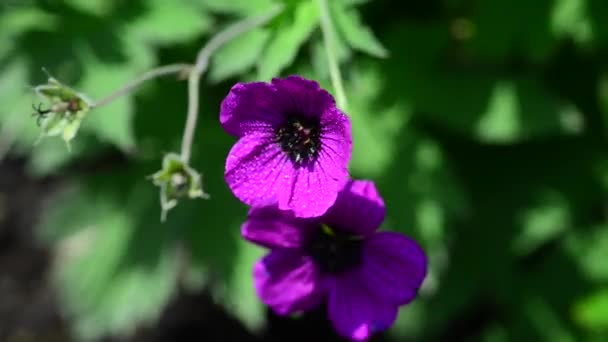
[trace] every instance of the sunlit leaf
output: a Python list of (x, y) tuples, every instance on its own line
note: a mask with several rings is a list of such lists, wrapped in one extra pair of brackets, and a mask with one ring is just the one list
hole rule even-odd
[(239, 246), (239, 255), (235, 261), (233, 277), (229, 282), (229, 286), (224, 300), (230, 311), (244, 323), (247, 328), (253, 331), (259, 330), (265, 322), (265, 318), (264, 314), (266, 307), (257, 296), (254, 286), (252, 272), (255, 262), (265, 254), (265, 251), (261, 248), (241, 240)]
[(577, 302), (573, 310), (573, 316), (577, 323), (586, 328), (599, 331), (600, 330), (604, 331), (608, 329), (608, 289), (600, 289), (586, 296)]
[(253, 67), (258, 61), (267, 41), (270, 36), (270, 31), (263, 29), (254, 29), (240, 36), (229, 42), (218, 50), (212, 57), (212, 61), (209, 78), (214, 81), (219, 81), (236, 75), (245, 72)]
[(319, 20), (319, 13), (316, 2), (310, 1), (306, 1), (298, 4), (293, 13), (284, 13), (278, 18), (279, 22), (274, 31), (266, 48), (257, 64), (258, 70), (258, 78), (264, 80), (268, 80), (272, 77), (278, 76), (283, 69), (293, 62), (301, 46), (309, 37), (318, 24)]
[[(57, 214), (53, 215), (45, 227), (47, 236), (59, 239), (56, 278), (64, 304), (75, 323), (74, 328), (78, 336), (87, 340), (95, 339), (105, 335), (130, 335), (141, 323), (150, 323), (156, 318), (174, 290), (176, 282), (176, 254), (170, 242), (170, 236), (159, 223), (151, 224), (152, 220), (140, 223), (137, 209), (148, 206), (150, 191), (141, 187), (123, 190), (122, 202), (112, 188), (102, 188), (102, 192), (89, 190), (71, 193), (80, 197), (80, 203), (88, 203), (84, 214), (74, 213), (70, 202), (56, 202)], [(95, 203), (92, 209), (90, 203)]]
[(221, 0), (204, 0), (204, 5), (213, 11), (221, 13), (231, 13), (236, 14), (245, 15), (260, 11), (260, 12), (271, 7), (274, 1), (270, 0), (233, 0), (229, 1)]
[[(90, 55), (88, 51), (83, 51), (85, 58), (89, 60), (87, 72), (83, 81), (79, 83), (79, 89), (83, 89), (93, 99), (98, 100), (118, 89), (130, 80), (152, 66), (153, 58), (145, 51), (140, 51), (136, 45), (128, 48), (130, 58), (123, 63), (109, 64), (103, 62)], [(94, 109), (84, 121), (82, 130), (93, 133), (102, 141), (111, 143), (125, 150), (133, 149), (134, 142), (132, 122), (133, 110), (133, 99), (127, 94), (102, 107)]]
[(132, 31), (134, 35), (149, 43), (153, 43), (168, 44), (188, 41), (202, 35), (211, 27), (212, 21), (208, 14), (196, 6), (187, 1), (170, 1), (154, 0), (152, 1), (146, 1), (147, 12), (132, 23)]
[(570, 36), (580, 43), (588, 43), (592, 38), (592, 28), (587, 16), (587, 1), (583, 0), (558, 0), (554, 6), (552, 13), (551, 24), (553, 32), (556, 36)]
[(94, 15), (102, 15), (106, 14), (111, 10), (113, 6), (117, 1), (113, 0), (67, 0), (66, 2), (70, 5), (79, 10), (87, 12)]
[(605, 261), (608, 260), (608, 225), (599, 225), (590, 228), (590, 230), (583, 233), (573, 234), (570, 236), (566, 243), (567, 248), (580, 267), (583, 273), (590, 279), (596, 281), (608, 281), (608, 263)]
[(571, 226), (571, 216), (567, 201), (559, 193), (551, 192), (547, 192), (539, 199), (539, 203), (535, 205), (530, 205), (522, 214), (520, 218), (523, 228), (521, 233), (513, 242), (513, 247), (516, 253), (523, 255), (531, 252), (543, 244), (555, 238), (561, 234)]
[(370, 28), (369, 28), (363, 24), (357, 10), (353, 9), (349, 9), (339, 5), (337, 1), (332, 3), (332, 15), (335, 21), (337, 28), (349, 45), (356, 49), (377, 57), (388, 57), (388, 52), (382, 45), (374, 35)]

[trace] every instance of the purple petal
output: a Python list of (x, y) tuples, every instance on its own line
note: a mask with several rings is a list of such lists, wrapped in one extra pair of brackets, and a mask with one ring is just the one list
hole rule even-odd
[(358, 180), (351, 180), (345, 186), (339, 194), (334, 204), (321, 219), (325, 223), (335, 228), (353, 233), (353, 234), (365, 236), (371, 234), (380, 226), (384, 219), (385, 215), (385, 208), (383, 200), (372, 181)]
[(222, 126), (229, 134), (240, 137), (250, 132), (265, 129), (277, 127), (284, 121), (284, 111), (281, 107), (281, 102), (274, 87), (270, 84), (262, 82), (254, 82), (250, 83), (238, 83), (232, 87), (229, 93), (222, 102), (220, 113), (220, 122)]
[(397, 316), (398, 310), (398, 305), (382, 301), (375, 297), (363, 284), (363, 280), (360, 275), (356, 271), (344, 274), (336, 278), (329, 291), (328, 296), (328, 310), (329, 318), (339, 335), (349, 338), (356, 341), (363, 341), (369, 338), (373, 333), (388, 329), (394, 322)]
[(241, 231), (243, 237), (247, 240), (268, 248), (299, 248), (303, 242), (307, 240), (308, 233), (313, 231), (319, 224), (317, 220), (309, 219), (296, 218), (291, 211), (286, 211), (280, 210), (275, 206), (252, 208), (249, 212), (247, 220), (242, 226)]
[(281, 249), (273, 251), (254, 266), (254, 282), (257, 293), (262, 301), (280, 315), (286, 315), (298, 311), (308, 310), (319, 304), (324, 295), (318, 271), (311, 259), (294, 250), (288, 249)]
[(414, 299), (426, 275), (427, 269), (427, 259), (423, 250), (415, 241), (401, 234), (393, 232), (381, 232), (370, 236), (363, 244), (363, 263), (360, 269), (368, 289), (384, 300), (400, 305), (406, 304)]
[(278, 199), (277, 195), (282, 191), (291, 187), (291, 178), (294, 172), (292, 164), (272, 139), (272, 135), (265, 133), (251, 133), (239, 139), (230, 151), (226, 162), (225, 179), (229, 187), (237, 198), (246, 204), (252, 206), (264, 206), (276, 204)]
[(348, 176), (347, 169), (340, 169), (324, 163), (321, 158), (313, 165), (300, 167), (295, 170), (291, 188), (283, 189), (283, 191), (279, 196), (279, 209), (284, 210), (292, 210), (296, 217), (306, 218), (317, 217), (322, 215), (334, 204), (339, 192)]
[(272, 84), (276, 89), (281, 102), (281, 107), (289, 113), (297, 113), (306, 117), (322, 117), (327, 110), (335, 109), (335, 102), (332, 96), (326, 90), (322, 89), (316, 81), (308, 80), (296, 75), (282, 79), (276, 78), (272, 79)]

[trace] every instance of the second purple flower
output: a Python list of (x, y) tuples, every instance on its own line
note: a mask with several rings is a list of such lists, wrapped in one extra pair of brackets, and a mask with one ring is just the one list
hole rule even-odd
[(296, 217), (317, 217), (325, 213), (335, 201), (338, 193), (348, 179), (347, 167), (351, 156), (352, 144), (350, 124), (348, 117), (338, 109), (332, 96), (315, 82), (296, 76), (291, 76), (285, 79), (273, 79), (271, 83), (257, 82), (235, 84), (221, 105), (220, 121), (225, 131), (240, 138), (230, 151), (226, 163), (225, 178), (228, 185), (237, 198), (246, 204), (256, 207), (271, 205), (277, 205), (280, 210), (291, 210)]

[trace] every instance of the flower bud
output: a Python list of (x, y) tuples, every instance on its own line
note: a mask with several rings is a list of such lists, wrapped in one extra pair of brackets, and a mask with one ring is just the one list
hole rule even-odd
[(42, 104), (37, 107), (34, 114), (38, 116), (37, 121), (41, 128), (41, 134), (38, 141), (45, 137), (61, 135), (69, 148), (69, 143), (76, 135), (82, 121), (88, 112), (92, 107), (92, 101), (83, 94), (79, 93), (65, 85), (61, 83), (53, 77), (49, 77), (47, 84), (41, 85), (34, 88), (35, 92), (48, 103), (50, 109), (42, 110)]
[(191, 199), (198, 198), (209, 198), (208, 194), (203, 192), (202, 187), (201, 175), (188, 165), (182, 161), (181, 157), (174, 153), (169, 153), (163, 158), (162, 169), (157, 172), (150, 177), (155, 185), (160, 187), (161, 221), (165, 221), (166, 217), (168, 211), (177, 205), (178, 199), (186, 197)]

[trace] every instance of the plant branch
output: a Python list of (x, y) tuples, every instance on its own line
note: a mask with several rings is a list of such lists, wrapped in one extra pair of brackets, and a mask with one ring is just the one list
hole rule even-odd
[(241, 34), (248, 31), (269, 21), (282, 11), (283, 6), (277, 5), (267, 12), (258, 16), (247, 18), (232, 25), (214, 36), (198, 53), (195, 65), (190, 72), (188, 80), (188, 108), (187, 117), (182, 140), (181, 153), (181, 157), (184, 162), (188, 163), (191, 154), (191, 150), (197, 119), (199, 107), (199, 94), (200, 78), (206, 70), (208, 66), (210, 58), (215, 51), (223, 45)]
[(180, 63), (182, 64), (173, 64), (159, 67), (151, 70), (132, 80), (117, 90), (106, 97), (94, 103), (91, 107), (98, 108), (110, 103), (116, 99), (130, 93), (144, 83), (150, 80), (161, 77), (173, 74), (187, 73), (192, 66), (188, 64)]
[(320, 11), (320, 20), (325, 48), (327, 54), (330, 76), (336, 95), (337, 104), (339, 108), (345, 111), (347, 110), (347, 100), (346, 98), (341, 75), (335, 51), (335, 45), (333, 33), (334, 32), (332, 22), (329, 13), (328, 0), (318, 0)]

